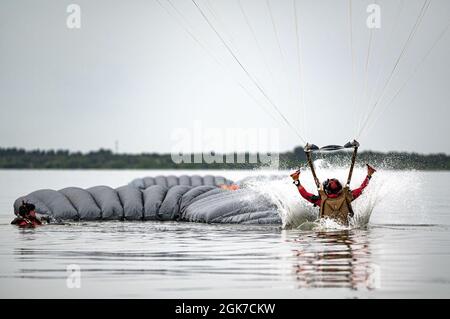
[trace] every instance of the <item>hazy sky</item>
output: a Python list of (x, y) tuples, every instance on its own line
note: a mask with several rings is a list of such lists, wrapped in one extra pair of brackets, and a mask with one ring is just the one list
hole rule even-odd
[[(155, 1), (40, 1), (0, 0), (0, 147), (15, 147), (50, 149), (58, 148), (87, 151), (102, 147), (113, 149), (117, 139), (120, 152), (171, 152), (181, 134), (188, 140), (195, 133), (199, 141), (183, 147), (195, 151), (205, 148), (226, 151), (237, 149), (238, 145), (224, 143), (224, 139), (243, 129), (260, 129), (259, 143), (253, 143), (253, 149), (280, 151), (289, 150), (302, 143), (232, 57), (190, 0), (170, 0), (182, 15), (178, 15), (166, 0), (158, 0), (169, 10), (170, 15)], [(360, 139), (363, 149), (450, 153), (450, 102), (450, 29), (440, 40), (411, 79), (412, 73), (450, 21), (450, 0), (432, 0), (430, 5), (389, 82), (389, 76), (422, 8), (424, 0), (406, 0), (352, 1), (354, 64), (351, 58), (348, 0), (311, 1), (297, 0), (301, 69), (297, 49), (295, 19), (292, 0), (269, 0), (270, 12), (264, 0), (240, 0), (252, 30), (240, 9), (238, 0), (196, 0), (248, 72), (279, 110), (305, 139), (318, 145), (341, 144), (355, 137), (360, 117), (371, 113), (369, 126)], [(381, 29), (370, 29), (366, 27), (367, 5), (377, 1), (381, 7)], [(81, 29), (67, 28), (67, 5), (77, 3), (81, 9)], [(384, 91), (383, 97), (373, 113), (369, 111)], [(388, 103), (405, 82), (404, 88), (392, 103)], [(280, 142), (270, 142), (267, 135), (278, 136)]]

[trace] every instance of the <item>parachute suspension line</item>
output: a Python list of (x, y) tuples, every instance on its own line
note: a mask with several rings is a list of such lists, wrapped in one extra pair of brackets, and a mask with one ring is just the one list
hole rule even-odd
[[(218, 35), (220, 34), (217, 28), (214, 28), (211, 20), (207, 19), (205, 12), (200, 11), (203, 17), (208, 24), (213, 30), (227, 49), (230, 54), (232, 55), (235, 60), (238, 59), (239, 53), (236, 47), (233, 42), (233, 38), (231, 34), (229, 34), (229, 38), (230, 44), (227, 44), (224, 37)], [(272, 107), (275, 102), (269, 98), (269, 94), (265, 93), (266, 90), (260, 81), (254, 76), (252, 77), (250, 73), (245, 68), (243, 63), (238, 62), (239, 66), (243, 69), (246, 74), (255, 85), (263, 94), (266, 99)], [(225, 29), (224, 23), (220, 19), (218, 13), (214, 9), (212, 3), (208, 0), (204, 0), (206, 7), (211, 15), (215, 18), (218, 23), (221, 24), (223, 29)], [(267, 61), (264, 59), (267, 68), (271, 76), (273, 77), (272, 82), (276, 82), (270, 69), (267, 64)], [(293, 126), (289, 124), (289, 127), (294, 130), (295, 134), (300, 137), (301, 135), (297, 132)], [(286, 123), (286, 119), (277, 108), (276, 110)], [(198, 10), (201, 10), (200, 6), (196, 3), (195, 3)], [(272, 119), (274, 119), (273, 114), (269, 113)], [(257, 41), (256, 34), (255, 32), (255, 41)], [(280, 123), (279, 118), (276, 122)], [(262, 55), (262, 48), (261, 53)]]
[[(367, 97), (368, 74), (370, 58), (371, 56), (371, 49), (372, 45), (373, 33), (374, 28), (371, 28), (370, 32), (369, 41), (366, 58), (364, 73), (364, 82), (362, 96), (359, 104), (358, 102), (357, 104), (359, 109), (363, 105), (361, 105), (361, 101), (362, 99), (362, 104), (365, 105)], [(361, 125), (362, 118), (361, 118), (363, 113), (361, 111), (361, 115), (358, 122), (358, 129), (357, 131), (358, 133)], [(378, 0), (375, 0), (374, 4), (377, 4)]]
[[(221, 25), (224, 30), (219, 38), (225, 46), (225, 44), (234, 54), (233, 58), (237, 58), (240, 56), (242, 57), (234, 43), (233, 36), (230, 31), (228, 35), (229, 44), (225, 39), (226, 34), (227, 36), (225, 25), (221, 20), (218, 13), (214, 9), (211, 3), (207, 0), (203, 0), (205, 6), (209, 12), (216, 20), (217, 24)], [(259, 79), (255, 76), (253, 76), (254, 81), (263, 89), (266, 93), (267, 91)], [(210, 19), (207, 20), (209, 27), (213, 27), (213, 24)], [(214, 31), (217, 31), (216, 35), (220, 33), (217, 28), (213, 28), (213, 32)], [(207, 18), (205, 13), (202, 9), (203, 14), (202, 17)], [(201, 7), (198, 4), (197, 8), (201, 11)], [(241, 62), (242, 66), (246, 64)], [(250, 72), (247, 73), (251, 76)]]
[(284, 62), (284, 56), (283, 51), (281, 48), (280, 38), (278, 35), (278, 31), (276, 23), (275, 25), (275, 20), (273, 17), (272, 8), (269, 0), (266, 0), (266, 2), (267, 10), (269, 11), (270, 21), (272, 24), (273, 33), (275, 34), (275, 38), (277, 41), (278, 49), (280, 52), (280, 56), (283, 60)]
[(353, 40), (353, 29), (352, 0), (348, 0), (348, 15), (349, 19), (350, 49), (351, 53), (352, 73), (352, 109), (354, 110), (354, 114), (356, 114), (356, 99), (355, 68), (355, 58)]
[(282, 48), (279, 35), (279, 32), (274, 19), (272, 7), (270, 3), (270, 0), (266, 0), (265, 2), (270, 18), (272, 27), (276, 40), (276, 41), (280, 55), (282, 64), (283, 75), (285, 78), (287, 87), (289, 91), (290, 97), (291, 98), (295, 96), (293, 90), (291, 82), (288, 76), (286, 59), (284, 54)]
[(286, 65), (284, 55), (282, 50), (278, 32), (273, 15), (271, 6), (269, 0), (266, 0), (265, 2), (268, 10), (271, 21), (272, 28), (275, 36), (279, 52), (283, 63), (283, 67), (284, 71), (286, 71), (285, 66)]
[[(359, 122), (359, 125), (358, 132), (360, 128), (365, 115), (369, 110), (369, 105), (372, 105), (372, 101), (374, 100), (377, 89), (379, 86), (382, 72), (381, 72), (386, 64), (386, 60), (385, 59), (379, 68), (378, 66), (378, 72), (374, 87), (366, 104), (364, 110), (361, 114)], [(386, 44), (381, 51), (382, 52), (386, 51), (391, 43), (396, 30), (399, 24), (399, 18), (404, 7), (405, 0), (401, 0), (401, 1), (397, 9), (395, 17), (388, 40), (384, 42)]]
[(219, 20), (218, 16), (213, 8), (213, 6), (210, 2), (209, 0), (204, 0), (205, 6), (215, 19), (220, 22), (220, 18)]
[(191, 30), (192, 29), (188, 22), (182, 14), (170, 0), (167, 1), (174, 11), (180, 16), (184, 23), (179, 22), (182, 21), (169, 11), (170, 10), (163, 5), (160, 0), (155, 0), (164, 10), (170, 16), (176, 21), (177, 21), (187, 34), (208, 54), (216, 63), (236, 81), (238, 85), (255, 103), (257, 105), (263, 109), (266, 114), (276, 122), (279, 122), (279, 120), (275, 118), (271, 112), (264, 107), (262, 103), (243, 85), (215, 55), (209, 50), (207, 46), (202, 43), (195, 35)]
[[(226, 39), (223, 35), (227, 36), (228, 35), (229, 45), (229, 46), (237, 57), (240, 56), (242, 61), (242, 56), (234, 42), (234, 36), (231, 31), (226, 30), (225, 23), (220, 19), (220, 15), (214, 9), (214, 7), (212, 3), (208, 0), (203, 0), (204, 3), (206, 8), (219, 25), (220, 27), (221, 25), (224, 32), (222, 32), (222, 37), (224, 41)], [(265, 88), (260, 80), (255, 76), (252, 76), (255, 80), (263, 90), (267, 92), (266, 88)], [(271, 82), (277, 82), (273, 78)], [(272, 77), (273, 77), (273, 73), (269, 72)], [(243, 66), (246, 63), (242, 63)], [(270, 70), (268, 67), (267, 65), (268, 70)], [(217, 27), (216, 30), (218, 30)]]
[(300, 139), (304, 143), (306, 143), (305, 139), (302, 136), (282, 113), (255, 78), (251, 75), (241, 62), (222, 36), (218, 31), (212, 24), (199, 5), (198, 6), (197, 0), (191, 0), (199, 12), (210, 27), (220, 40), (230, 54), (247, 76), (253, 83), (270, 104), (277, 112), (284, 121)]
[[(208, 0), (203, 0), (203, 4), (204, 3), (206, 8), (212, 16), (216, 21), (220, 28), (220, 26), (221, 26), (224, 32), (222, 32), (222, 37), (225, 41), (226, 36), (228, 36), (229, 43), (229, 47), (232, 49), (236, 56), (243, 56), (239, 51), (236, 45), (235, 44), (234, 37), (235, 39), (233, 32), (232, 32), (226, 28), (225, 23), (221, 20), (219, 15), (214, 8), (213, 4)], [(262, 83), (255, 75), (254, 77), (255, 81), (257, 81), (260, 86), (266, 91), (267, 91), (262, 84)]]
[(226, 28), (225, 24), (221, 18), (220, 20), (220, 17), (218, 13), (214, 8), (213, 4), (208, 0), (203, 0), (204, 5), (211, 15), (215, 20), (216, 24), (217, 25), (223, 29), (222, 36), (224, 39), (224, 41), (226, 37), (228, 39), (230, 48), (232, 48), (236, 55), (242, 56), (237, 48), (236, 44), (235, 43), (235, 34), (233, 34), (233, 32)]
[(223, 34), (228, 35), (228, 39), (230, 43), (230, 47), (232, 47), (233, 48), (235, 52), (239, 53), (236, 46), (234, 42), (234, 36), (235, 36), (232, 31), (226, 29), (225, 24), (220, 18), (219, 14), (217, 12), (214, 8), (213, 4), (208, 0), (203, 0), (204, 5), (211, 15), (216, 21), (218, 25), (222, 27), (225, 32)]
[(430, 4), (431, 0), (425, 0), (421, 10), (415, 23), (409, 35), (407, 40), (404, 45), (388, 78), (388, 79), (383, 88), (379, 98), (376, 100), (369, 113), (366, 117), (363, 124), (358, 133), (358, 140), (369, 121), (378, 104), (383, 98), (386, 92), (386, 89), (390, 83), (402, 57), (404, 56), (406, 51), (415, 35), (417, 30), (420, 25), (427, 10)]
[(300, 88), (299, 92), (300, 96), (299, 100), (300, 108), (303, 112), (302, 117), (304, 134), (307, 135), (306, 122), (306, 106), (304, 96), (304, 91), (303, 72), (302, 53), (301, 55), (302, 49), (298, 19), (297, 8), (296, 0), (292, 0), (293, 4), (294, 16), (295, 21), (296, 41), (296, 45), (298, 61), (298, 72), (300, 84)]
[(263, 51), (259, 40), (247, 14), (246, 13), (244, 8), (242, 4), (242, 0), (237, 0), (241, 13), (242, 14), (247, 25), (251, 32), (253, 38), (259, 51), (260, 55), (261, 55), (266, 68), (270, 76), (272, 83), (276, 85), (275, 77), (273, 73), (271, 68), (269, 66), (266, 56)]
[(190, 28), (188, 23), (184, 18), (176, 7), (172, 4), (171, 0), (167, 0), (167, 1), (170, 5), (181, 18), (182, 16), (184, 24), (179, 21), (178, 20), (170, 11), (170, 10), (163, 5), (161, 1), (162, 0), (155, 0), (166, 13), (179, 23), (180, 25), (184, 30), (201, 48), (206, 51), (211, 58), (218, 64), (221, 66), (223, 66), (222, 64), (207, 47), (207, 46), (202, 43), (195, 35), (191, 30), (193, 28)]
[(435, 40), (430, 48), (422, 58), (410, 74), (410, 75), (389, 101), (383, 108), (382, 112), (380, 112), (373, 122), (369, 128), (373, 127), (373, 126), (379, 119), (384, 112), (393, 102), (407, 85), (430, 55), (431, 53), (437, 45), (442, 39), (448, 31), (450, 28), (450, 24), (449, 22), (446, 26)]

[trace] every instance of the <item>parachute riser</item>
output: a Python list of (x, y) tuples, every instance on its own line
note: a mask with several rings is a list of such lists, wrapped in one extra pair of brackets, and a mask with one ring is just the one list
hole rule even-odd
[(346, 185), (349, 188), (357, 156), (358, 149), (360, 144), (355, 140), (351, 141), (353, 142), (349, 142), (342, 146), (332, 145), (323, 147), (319, 149), (316, 145), (307, 143), (304, 148), (305, 153), (307, 158), (307, 162), (310, 168), (316, 185), (319, 191), (321, 187), (320, 182), (317, 176), (314, 165), (312, 159), (311, 153), (314, 151), (327, 149), (328, 150), (332, 149), (335, 150), (345, 148), (354, 148), (351, 160), (351, 163), (347, 180)]
[(311, 154), (311, 152), (309, 151), (305, 151), (305, 152), (307, 159), (308, 164), (310, 167), (314, 180), (318, 190), (320, 189), (320, 183), (315, 171), (314, 165), (312, 161)]
[(346, 185), (348, 188), (350, 185), (350, 184), (354, 167), (356, 161), (358, 149), (357, 145), (356, 147), (355, 145), (351, 161), (351, 164), (347, 180)]

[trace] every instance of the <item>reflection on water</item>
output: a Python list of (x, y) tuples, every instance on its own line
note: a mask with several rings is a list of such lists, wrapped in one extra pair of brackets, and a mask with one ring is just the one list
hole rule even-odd
[[(91, 297), (206, 298), (298, 298), (302, 297), (340, 298), (388, 296), (407, 293), (414, 298), (431, 292), (439, 296), (448, 296), (448, 273), (440, 265), (450, 265), (448, 229), (435, 227), (376, 226), (365, 230), (332, 231), (322, 232), (314, 231), (282, 230), (278, 227), (249, 225), (215, 225), (175, 222), (94, 222), (47, 226), (31, 230), (20, 230), (8, 224), (0, 225), (0, 296), (5, 297)], [(81, 272), (81, 289), (71, 289), (67, 286), (68, 266), (78, 266)]]
[[(80, 264), (84, 280), (103, 278), (113, 281), (121, 279), (148, 281), (151, 289), (155, 280), (172, 280), (177, 288), (179, 277), (191, 280), (198, 281), (214, 275), (220, 281), (225, 280), (230, 288), (241, 287), (244, 282), (246, 287), (259, 288), (263, 282), (295, 283), (298, 288), (340, 288), (353, 290), (377, 288), (377, 270), (372, 261), (369, 240), (369, 232), (361, 230), (316, 232), (282, 231), (280, 236), (280, 228), (249, 226), (209, 225), (190, 223), (135, 223), (106, 222), (102, 223), (75, 223), (63, 226), (56, 225), (29, 231), (15, 230), (20, 239), (13, 246), (12, 252), (17, 268), (9, 275), (14, 278), (38, 279), (42, 278), (65, 279), (67, 264)], [(217, 286), (208, 279), (201, 289), (213, 289)], [(155, 290), (174, 289), (163, 285)]]
[(294, 269), (299, 288), (349, 288), (354, 290), (361, 289), (367, 289), (371, 290), (379, 287), (379, 269), (371, 260), (371, 255), (369, 239), (367, 235), (347, 230), (341, 230), (343, 231), (311, 232), (301, 234), (295, 239), (296, 247), (293, 251), (296, 258), (296, 262), (294, 262)]

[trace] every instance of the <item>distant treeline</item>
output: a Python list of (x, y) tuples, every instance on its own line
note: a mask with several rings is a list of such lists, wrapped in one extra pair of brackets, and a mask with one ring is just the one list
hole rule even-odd
[[(52, 151), (34, 150), (30, 151), (14, 148), (0, 148), (0, 168), (7, 169), (252, 169), (269, 165), (259, 160), (255, 163), (250, 162), (249, 158), (254, 158), (255, 154), (224, 154), (224, 163), (208, 163), (204, 161), (195, 164), (192, 156), (192, 163), (175, 163), (172, 159), (171, 154), (145, 153), (139, 154), (116, 154), (109, 150), (102, 149), (88, 153), (74, 152), (64, 150)], [(445, 154), (434, 154), (424, 155), (415, 153), (395, 152), (382, 153), (382, 152), (363, 151), (359, 153), (358, 163), (370, 163), (379, 167), (395, 169), (442, 170), (450, 170), (450, 156)], [(290, 152), (279, 153), (279, 167), (284, 170), (306, 165), (306, 158), (302, 147), (298, 147)], [(336, 152), (334, 153), (314, 153), (314, 159), (322, 158), (333, 164), (349, 165), (351, 152)], [(236, 159), (245, 156), (245, 163), (238, 163)], [(229, 158), (235, 158), (234, 163), (230, 163)]]

